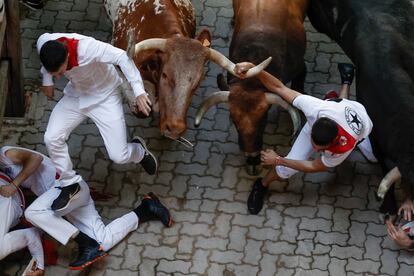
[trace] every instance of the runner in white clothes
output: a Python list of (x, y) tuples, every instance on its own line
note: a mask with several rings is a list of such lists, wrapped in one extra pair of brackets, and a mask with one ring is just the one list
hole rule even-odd
[[(167, 227), (171, 226), (172, 222), (168, 211), (154, 194), (150, 193), (144, 198), (139, 206), (132, 211), (106, 225), (102, 221), (95, 208), (94, 203), (90, 195), (88, 186), (83, 180), (80, 185), (79, 199), (71, 202), (65, 210), (55, 212), (50, 209), (50, 205), (59, 192), (56, 171), (52, 162), (48, 157), (37, 152), (22, 148), (5, 146), (0, 149), (0, 170), (5, 173), (0, 173), (0, 209), (5, 216), (0, 221), (0, 259), (27, 246), (36, 262), (37, 268), (34, 275), (42, 275), (44, 270), (44, 260), (42, 246), (38, 229), (32, 228), (8, 232), (10, 228), (17, 224), (23, 213), (24, 199), (19, 187), (30, 188), (38, 197), (24, 212), (27, 220), (37, 227), (41, 228), (64, 245), (72, 238), (79, 245), (79, 253), (75, 261), (70, 264), (70, 269), (79, 270), (93, 263), (106, 255), (106, 251), (113, 247), (129, 233), (137, 228), (139, 224), (153, 219), (161, 221)], [(62, 216), (66, 217), (66, 221)]]
[(70, 201), (76, 198), (80, 188), (82, 177), (75, 172), (70, 158), (66, 141), (74, 128), (87, 118), (91, 119), (97, 126), (104, 141), (110, 159), (121, 164), (132, 162), (141, 164), (147, 173), (155, 174), (157, 167), (157, 162), (154, 156), (146, 147), (145, 141), (139, 137), (134, 137), (131, 143), (127, 143), (127, 135), (122, 103), (122, 98), (118, 88), (122, 81), (116, 70), (114, 65), (118, 65), (130, 83), (136, 97), (136, 105), (138, 110), (147, 116), (151, 110), (151, 103), (144, 89), (140, 74), (134, 63), (127, 55), (125, 51), (108, 44), (83, 35), (72, 33), (45, 33), (38, 38), (37, 47), (42, 65), (41, 72), (43, 76), (43, 82), (42, 91), (51, 99), (54, 94), (53, 77), (58, 78), (65, 74), (69, 81), (64, 90), (64, 96), (54, 108), (50, 117), (44, 139), (48, 152), (60, 175), (61, 192), (52, 204), (52, 210), (61, 210), (67, 207)]
[(27, 247), (35, 261), (35, 267), (26, 275), (43, 275), (44, 271), (44, 261), (43, 250), (39, 230), (33, 227), (9, 232), (11, 228), (18, 224), (23, 215), (25, 204), (24, 196), (19, 187), (31, 189), (35, 195), (40, 196), (54, 185), (56, 172), (52, 163), (47, 157), (33, 151), (24, 148), (4, 146), (0, 150), (0, 210), (2, 214), (0, 221), (0, 260), (10, 254), (23, 248)]
[[(342, 163), (357, 145), (365, 156), (371, 161), (376, 162), (368, 136), (372, 129), (372, 123), (364, 107), (358, 102), (345, 99), (348, 95), (353, 77), (353, 67), (341, 64), (339, 68), (341, 74), (342, 86), (340, 97), (328, 100), (323, 100), (310, 96), (302, 94), (285, 86), (280, 80), (264, 71), (257, 76), (268, 90), (277, 94), (289, 103), (301, 110), (306, 117), (307, 121), (286, 157), (281, 157), (272, 150), (261, 151), (261, 160), (263, 165), (272, 167), (263, 180), (260, 178), (255, 181), (248, 199), (248, 209), (250, 213), (257, 214), (262, 209), (264, 197), (271, 182), (275, 180), (286, 179), (299, 171), (306, 172), (315, 172), (324, 171), (330, 167), (334, 167)], [(244, 62), (236, 65), (235, 71), (242, 79), (248, 70), (254, 66), (250, 63)], [(320, 152), (319, 156), (313, 160), (308, 160), (313, 152)]]

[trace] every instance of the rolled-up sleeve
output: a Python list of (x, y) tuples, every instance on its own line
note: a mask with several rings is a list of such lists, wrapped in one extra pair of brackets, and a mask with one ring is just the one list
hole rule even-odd
[(41, 70), (42, 78), (42, 85), (45, 86), (53, 86), (54, 84), (52, 75), (42, 66), (40, 72)]

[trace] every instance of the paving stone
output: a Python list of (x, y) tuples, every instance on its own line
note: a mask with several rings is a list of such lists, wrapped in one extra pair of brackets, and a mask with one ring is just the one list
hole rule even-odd
[[(291, 242), (296, 242), (296, 238), (298, 235), (298, 225), (300, 221), (300, 220), (295, 218), (285, 217), (283, 222), (282, 229), (282, 233), (280, 237), (281, 240), (283, 240)], [(305, 229), (308, 230), (310, 229)]]
[(351, 258), (361, 259), (362, 257), (363, 251), (361, 248), (354, 246), (346, 246), (342, 247), (335, 245), (332, 246), (332, 251), (330, 252), (330, 256), (340, 258)]
[(224, 239), (218, 238), (210, 238), (198, 237), (196, 240), (195, 245), (193, 245), (197, 248), (206, 249), (216, 249), (218, 250), (223, 251), (226, 249), (228, 241)]
[(345, 267), (348, 261), (339, 259), (335, 258), (332, 258), (330, 263), (328, 266), (328, 268), (330, 275), (346, 276), (347, 274), (345, 270)]
[(349, 217), (351, 213), (351, 211), (350, 210), (346, 210), (339, 208), (335, 208), (335, 211), (333, 217), (333, 225), (332, 230), (335, 231), (346, 233), (348, 233), (348, 230), (350, 226), (350, 222)]
[(276, 275), (277, 268), (276, 263), (278, 257), (273, 255), (265, 254), (263, 254), (263, 257), (261, 261), (260, 260), (260, 265), (261, 269), (258, 275), (261, 276), (271, 276)]
[(378, 274), (380, 263), (369, 260), (361, 260), (361, 261), (350, 258), (346, 267), (347, 272), (348, 271), (352, 271), (358, 273), (367, 273), (367, 272), (375, 275)]
[(246, 238), (247, 234), (247, 230), (245, 227), (233, 226), (230, 233), (229, 234), (229, 238), (230, 242), (228, 246), (229, 249), (239, 251), (244, 251), (245, 246), (247, 242)]
[(209, 265), (208, 260), (209, 251), (201, 250), (196, 250), (193, 257), (192, 262), (193, 260), (193, 264), (190, 270), (191, 273), (198, 273), (204, 275)]
[(289, 207), (284, 210), (284, 213), (287, 215), (294, 217), (301, 217), (314, 218), (317, 210), (315, 207), (299, 206), (301, 207)]
[(280, 235), (281, 231), (270, 228), (263, 228), (249, 227), (249, 229), (248, 236), (256, 240), (265, 241), (263, 240), (277, 241)]
[(228, 234), (230, 230), (230, 223), (232, 216), (225, 214), (219, 214), (215, 222), (214, 233), (214, 235), (218, 236), (223, 238), (228, 237)]
[(311, 258), (298, 255), (292, 256), (281, 255), (278, 262), (278, 265), (284, 267), (291, 268), (295, 268), (300, 267), (304, 269), (308, 269), (310, 268), (310, 264), (312, 261), (312, 259)]
[(305, 229), (309, 231), (323, 231), (327, 232), (331, 231), (332, 223), (331, 221), (323, 219), (314, 219), (302, 218), (302, 221), (299, 226), (299, 229)]
[(293, 255), (296, 248), (296, 245), (288, 243), (284, 241), (280, 242), (275, 242), (265, 241), (263, 249), (268, 253), (271, 254), (289, 254)]
[(188, 275), (189, 269), (191, 267), (191, 263), (189, 262), (179, 261), (181, 260), (171, 261), (161, 260), (159, 263), (158, 267), (157, 265), (157, 270), (162, 271), (167, 273), (171, 273), (180, 272)]
[(229, 250), (228, 250), (224, 252), (216, 250), (212, 250), (212, 253), (210, 259), (211, 261), (216, 262), (220, 264), (225, 264), (230, 263), (237, 264), (241, 264), (241, 259), (243, 258), (243, 254), (235, 251)]
[(155, 247), (147, 245), (142, 253), (142, 257), (157, 260), (162, 256), (163, 259), (172, 260), (174, 260), (174, 257), (177, 252), (177, 248), (173, 248), (164, 246), (159, 246)]
[(349, 230), (350, 238), (348, 241), (349, 246), (350, 245), (363, 246), (366, 239), (365, 231), (367, 227), (367, 225), (363, 223), (353, 222), (352, 222)]
[[(391, 275), (396, 275), (397, 271), (399, 268), (399, 264), (397, 260), (398, 258), (398, 253), (393, 251), (388, 250), (384, 249), (382, 254), (381, 257), (381, 261), (382, 265), (380, 269), (380, 273), (385, 273)], [(405, 275), (403, 274), (397, 274), (400, 275)], [(404, 274), (407, 275), (409, 274)]]
[(332, 232), (328, 233), (322, 232), (317, 232), (315, 240), (315, 242), (318, 242), (327, 245), (336, 244), (341, 246), (345, 246), (347, 243), (347, 241), (349, 238), (348, 234), (344, 234), (339, 232)]
[(326, 254), (327, 255), (323, 255), (317, 256), (319, 255), (313, 256), (313, 260), (314, 260), (312, 264), (312, 268), (315, 269), (324, 270), (324, 271), (328, 270), (328, 265), (330, 264), (331, 260), (331, 258)]

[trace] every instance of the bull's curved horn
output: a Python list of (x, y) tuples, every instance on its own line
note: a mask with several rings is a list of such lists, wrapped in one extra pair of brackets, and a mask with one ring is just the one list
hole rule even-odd
[(377, 196), (382, 199), (386, 196), (385, 195), (393, 183), (394, 183), (401, 178), (401, 174), (398, 168), (399, 167), (395, 167), (387, 173), (381, 181), (377, 192)]
[[(212, 61), (216, 63), (221, 66), (233, 75), (237, 77), (237, 76), (234, 71), (235, 65), (235, 64), (222, 54), (219, 52), (215, 50), (210, 48), (209, 51), (210, 51), (209, 58)], [(266, 68), (270, 63), (273, 57), (269, 57), (258, 65), (248, 70), (246, 74), (246, 78), (252, 77), (256, 75)]]
[(290, 105), (280, 97), (279, 96), (272, 93), (265, 93), (266, 99), (268, 104), (276, 104), (281, 106), (288, 111), (291, 117), (293, 124), (293, 132), (292, 136), (295, 136), (299, 130), (301, 125), (301, 118), (298, 110), (292, 106)]
[(135, 44), (134, 50), (132, 54), (133, 55), (137, 55), (140, 51), (156, 49), (161, 51), (165, 51), (166, 39), (158, 38), (150, 38), (152, 39), (147, 39)]
[(213, 93), (205, 99), (204, 99), (202, 103), (198, 109), (195, 119), (195, 125), (197, 128), (200, 124), (201, 120), (204, 115), (209, 109), (212, 106), (219, 103), (228, 102), (228, 98), (230, 93), (229, 91), (219, 91)]

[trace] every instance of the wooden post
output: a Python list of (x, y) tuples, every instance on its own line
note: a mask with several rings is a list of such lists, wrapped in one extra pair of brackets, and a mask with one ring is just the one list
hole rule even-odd
[(6, 116), (17, 117), (23, 117), (25, 112), (24, 107), (24, 97), (22, 73), (22, 56), (20, 32), (19, 4), (19, 0), (5, 0), (7, 24), (5, 42), (7, 56), (10, 60), (10, 85), (8, 101), (6, 107)]

